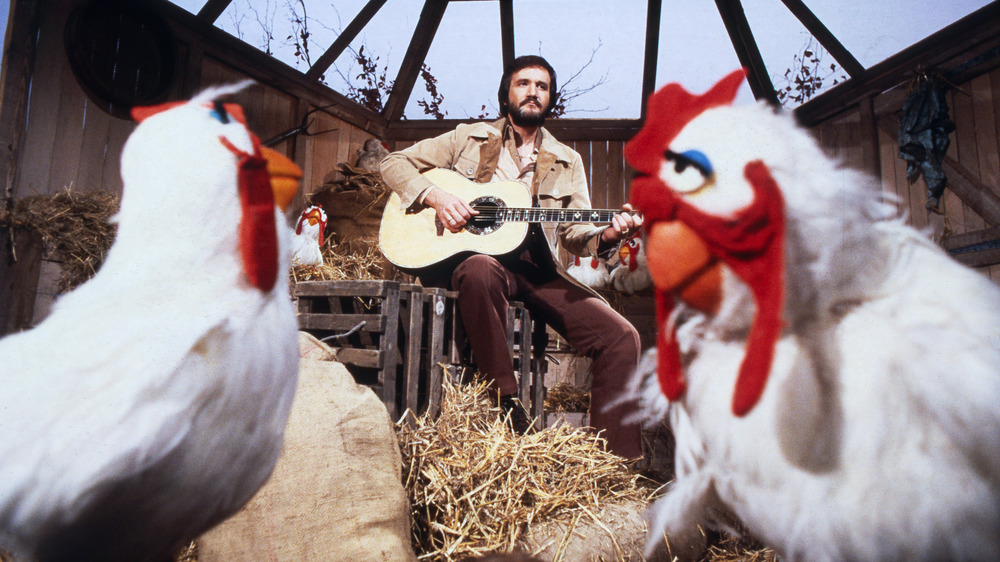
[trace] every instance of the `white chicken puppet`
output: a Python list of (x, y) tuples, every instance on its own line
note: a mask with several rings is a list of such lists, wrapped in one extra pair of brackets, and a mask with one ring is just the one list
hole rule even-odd
[(996, 560), (1000, 555), (1000, 290), (980, 274), (962, 266), (897, 217), (895, 208), (881, 199), (875, 181), (831, 162), (807, 133), (767, 106), (730, 106), (746, 74), (738, 70), (702, 95), (693, 95), (672, 83), (650, 97), (646, 125), (626, 147), (626, 159), (639, 173), (632, 186), (632, 204), (644, 214), (647, 257), (655, 288), (659, 326), (656, 366), (659, 384), (646, 385), (646, 412), (668, 415), (676, 438), (676, 476), (665, 496), (651, 508), (654, 528), (665, 530), (676, 555), (695, 556), (704, 544), (696, 525), (733, 529), (731, 516), (753, 535), (788, 560)]
[(619, 265), (610, 272), (610, 280), (615, 289), (626, 294), (634, 294), (652, 286), (652, 281), (649, 273), (643, 246), (642, 231), (639, 230), (621, 242), (619, 249)]
[(325, 235), (325, 229), (327, 222), (327, 215), (320, 205), (313, 205), (303, 211), (298, 220), (292, 242), (292, 254), (291, 263), (297, 265), (323, 265), (323, 258), (321, 248)]
[(241, 508), (268, 478), (280, 453), (284, 429), (296, 385), (298, 364), (296, 319), (286, 283), (290, 230), (280, 210), (295, 194), (299, 169), (288, 159), (263, 147), (246, 128), (240, 107), (213, 101), (243, 85), (205, 91), (189, 102), (133, 110), (139, 123), (123, 149), (121, 167), (124, 186), (116, 239), (98, 275), (58, 301), (49, 317), (35, 329), (0, 339), (0, 548), (29, 560), (167, 560), (176, 549)]
[(579, 256), (574, 256), (574, 260), (572, 264), (565, 269), (567, 273), (582, 284), (595, 289), (602, 289), (608, 287), (610, 282), (610, 275), (606, 260), (598, 257), (592, 257), (588, 258)]

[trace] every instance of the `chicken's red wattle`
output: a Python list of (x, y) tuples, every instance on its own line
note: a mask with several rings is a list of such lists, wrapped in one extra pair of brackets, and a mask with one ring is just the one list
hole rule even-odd
[[(748, 285), (753, 295), (757, 309), (736, 384), (732, 406), (734, 414), (741, 416), (749, 412), (762, 395), (781, 330), (784, 299), (784, 203), (780, 191), (766, 166), (760, 161), (748, 162), (743, 171), (754, 192), (754, 201), (733, 216), (721, 217), (702, 212), (670, 189), (658, 177), (665, 153), (677, 135), (689, 122), (708, 109), (731, 104), (746, 73), (740, 70), (730, 74), (703, 95), (693, 95), (675, 83), (667, 86), (649, 98), (647, 124), (625, 147), (626, 160), (642, 174), (633, 181), (631, 202), (643, 214), (648, 228), (660, 221), (680, 221), (692, 229), (705, 243), (712, 256), (722, 262)], [(658, 325), (659, 378), (663, 392), (671, 400), (678, 400), (686, 389), (680, 362), (678, 346), (673, 333), (665, 333), (665, 323), (674, 309), (674, 286), (667, 290), (658, 287), (656, 294)], [(652, 262), (656, 257), (647, 252), (647, 260)]]
[(239, 227), (239, 245), (245, 273), (253, 286), (264, 292), (269, 292), (275, 285), (278, 274), (278, 237), (274, 211), (275, 205), (270, 176), (267, 170), (267, 161), (260, 153), (255, 137), (255, 154), (250, 154), (240, 150), (223, 137), (219, 140), (239, 158), (238, 175), (238, 186), (242, 212)]

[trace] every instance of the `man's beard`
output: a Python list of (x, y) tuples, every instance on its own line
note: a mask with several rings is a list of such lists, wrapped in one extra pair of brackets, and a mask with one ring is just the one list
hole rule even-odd
[(544, 124), (546, 111), (545, 110), (541, 110), (533, 114), (529, 114), (524, 111), (524, 106), (511, 107), (509, 111), (509, 117), (512, 122), (520, 126), (540, 126)]

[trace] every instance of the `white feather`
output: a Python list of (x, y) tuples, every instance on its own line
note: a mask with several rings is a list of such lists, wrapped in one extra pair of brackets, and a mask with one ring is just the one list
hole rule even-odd
[(608, 287), (610, 282), (610, 276), (606, 260), (602, 258), (596, 258), (576, 257), (573, 264), (566, 268), (567, 273), (581, 283), (586, 286), (596, 289), (600, 289)]
[[(707, 212), (726, 216), (745, 205), (753, 193), (742, 174), (746, 162), (763, 160), (783, 192), (787, 216), (785, 330), (761, 401), (743, 418), (734, 417), (729, 407), (755, 306), (747, 286), (727, 272), (721, 311), (713, 317), (698, 317), (696, 327), (681, 337), (688, 388), (682, 399), (667, 408), (677, 442), (677, 477), (668, 494), (651, 509), (656, 526), (682, 543), (697, 540), (692, 530), (697, 524), (722, 525), (713, 513), (731, 513), (755, 536), (790, 560), (883, 560), (996, 559), (1000, 554), (1000, 344), (1000, 289), (979, 274), (960, 265), (895, 216), (870, 179), (837, 166), (791, 119), (762, 106), (710, 109), (690, 122), (670, 147), (675, 152), (696, 148), (709, 156), (716, 172), (716, 188), (687, 198)], [(663, 406), (647, 399), (649, 416), (663, 415)]]
[(266, 294), (250, 285), (243, 272), (235, 229), (240, 217), (235, 158), (218, 140), (221, 134), (242, 150), (252, 151), (251, 139), (242, 124), (216, 122), (199, 101), (151, 117), (139, 125), (126, 144), (122, 157), (124, 187), (116, 239), (98, 275), (57, 302), (50, 316), (37, 328), (0, 340), (0, 385), (0, 524), (7, 547), (43, 559), (159, 559), (242, 506), (267, 479), (280, 452), (282, 434), (294, 392), (298, 364), (296, 323), (286, 281), (290, 232), (281, 214), (275, 210), (281, 249), (278, 283)]

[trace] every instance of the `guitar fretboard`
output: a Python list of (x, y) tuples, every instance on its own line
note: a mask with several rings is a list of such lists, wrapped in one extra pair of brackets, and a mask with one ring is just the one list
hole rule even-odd
[(479, 220), (510, 222), (530, 222), (534, 223), (553, 222), (559, 223), (576, 222), (583, 222), (606, 223), (611, 222), (613, 216), (622, 212), (621, 210), (596, 209), (565, 209), (525, 208), (512, 208), (480, 207), (474, 207), (480, 214), (473, 217), (472, 221)]

